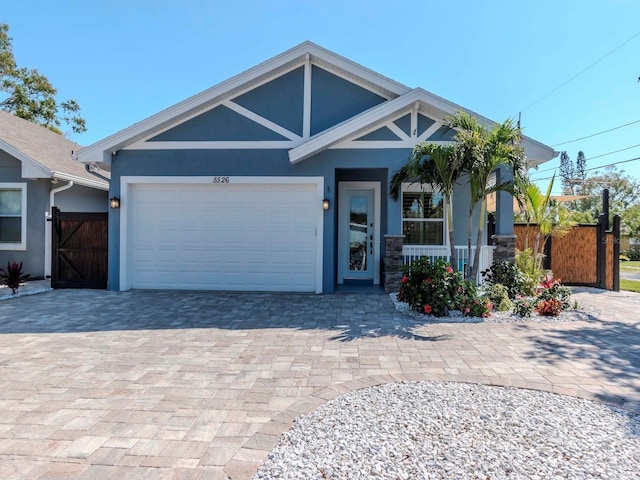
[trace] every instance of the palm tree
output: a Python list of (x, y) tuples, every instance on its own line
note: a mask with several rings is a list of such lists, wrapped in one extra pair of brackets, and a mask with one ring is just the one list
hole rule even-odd
[(458, 112), (446, 119), (448, 127), (456, 129), (456, 153), (460, 158), (460, 162), (469, 178), (470, 196), (468, 228), (468, 251), (470, 256), (472, 241), (472, 224), (473, 210), (480, 204), (480, 213), (478, 221), (476, 248), (473, 262), (469, 262), (467, 273), (468, 278), (476, 278), (478, 272), (481, 247), (487, 211), (487, 198), (490, 194), (500, 191), (506, 191), (514, 195), (514, 180), (498, 181), (492, 182), (492, 177), (500, 167), (505, 168), (512, 172), (515, 180), (519, 182), (525, 171), (525, 161), (524, 150), (519, 144), (521, 137), (520, 128), (509, 119), (489, 130), (478, 122), (476, 118), (462, 112)]
[[(545, 246), (550, 236), (562, 237), (567, 234), (576, 223), (569, 218), (567, 211), (551, 199), (551, 195), (555, 178), (555, 174), (551, 180), (544, 195), (537, 185), (527, 181), (520, 183), (520, 193), (517, 198), (520, 205), (522, 216), (528, 225), (534, 224), (538, 226), (531, 251), (533, 259), (532, 266), (535, 271), (541, 272), (543, 268), (543, 262)], [(528, 229), (525, 238), (525, 253), (529, 248), (529, 232)]]
[(401, 191), (402, 183), (408, 182), (413, 183), (429, 184), (436, 191), (442, 194), (445, 198), (447, 220), (450, 249), (450, 260), (452, 268), (457, 271), (457, 261), (454, 242), (453, 219), (453, 191), (463, 171), (460, 156), (456, 155), (456, 147), (432, 144), (425, 142), (415, 146), (406, 165), (394, 173), (390, 183), (390, 194), (396, 201)]

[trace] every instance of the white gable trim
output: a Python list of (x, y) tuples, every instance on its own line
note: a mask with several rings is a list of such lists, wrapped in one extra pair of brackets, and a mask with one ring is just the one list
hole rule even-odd
[(167, 141), (139, 142), (122, 149), (123, 151), (138, 150), (195, 150), (238, 149), (292, 149), (299, 145), (301, 141), (295, 141), (284, 140), (280, 141)]
[(231, 98), (249, 85), (253, 87), (258, 83), (276, 77), (284, 70), (295, 68), (305, 63), (307, 54), (313, 63), (335, 74), (340, 74), (351, 81), (358, 79), (358, 83), (364, 86), (368, 85), (381, 93), (386, 91), (389, 98), (406, 93), (411, 89), (403, 85), (310, 42), (305, 42), (293, 48), (219, 84), (189, 98), (150, 117), (78, 151), (78, 160), (84, 163), (110, 163), (111, 153), (155, 135), (168, 128), (211, 108), (223, 100)]
[[(417, 115), (420, 113), (437, 121), (417, 138), (408, 142), (411, 148), (417, 143), (425, 141), (442, 126), (442, 121), (446, 116), (458, 111), (463, 111), (475, 117), (481, 124), (490, 128), (496, 123), (420, 88), (417, 88), (397, 98), (376, 106), (317, 135), (305, 143), (289, 151), (289, 159), (292, 164), (296, 164), (317, 154), (324, 150), (331, 148), (376, 148), (401, 148), (407, 144), (403, 142), (392, 142), (372, 141), (348, 142), (380, 127), (391, 118), (396, 118), (407, 113), (412, 105), (412, 137), (417, 128)], [(553, 158), (558, 155), (553, 149), (524, 135), (522, 144), (529, 159), (529, 167), (537, 165)], [(452, 142), (437, 141), (432, 143), (447, 145)]]

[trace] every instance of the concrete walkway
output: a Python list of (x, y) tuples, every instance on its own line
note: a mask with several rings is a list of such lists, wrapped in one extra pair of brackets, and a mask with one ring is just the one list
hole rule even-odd
[(214, 293), (70, 291), (58, 291), (0, 301), (0, 478), (128, 479), (167, 478), (196, 479), (249, 479), (291, 421), (344, 392), (376, 384), (406, 380), (448, 380), (538, 389), (603, 401), (640, 412), (640, 294), (582, 290), (573, 297), (584, 304), (597, 306), (601, 313), (586, 323), (452, 324), (423, 325), (396, 311), (386, 295), (341, 294), (324, 296)]

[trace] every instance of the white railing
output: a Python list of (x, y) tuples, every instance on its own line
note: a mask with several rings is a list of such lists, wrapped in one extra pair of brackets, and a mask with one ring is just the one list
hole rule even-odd
[[(450, 248), (447, 246), (431, 246), (409, 245), (403, 245), (403, 263), (406, 265), (422, 257), (428, 257), (431, 262), (440, 257), (450, 262)], [(495, 246), (482, 246), (480, 251), (478, 275), (475, 282), (480, 284), (481, 278), (480, 272), (490, 267), (492, 263)], [(456, 255), (458, 264), (458, 270), (463, 272), (469, 261), (468, 248), (465, 246), (455, 246)], [(476, 246), (471, 246), (471, 258), (475, 255)]]

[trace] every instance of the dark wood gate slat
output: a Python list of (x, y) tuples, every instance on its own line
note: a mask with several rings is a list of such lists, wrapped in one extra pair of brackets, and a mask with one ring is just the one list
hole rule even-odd
[(107, 243), (108, 213), (61, 212), (58, 208), (52, 207), (52, 253), (51, 282), (52, 288), (84, 288), (103, 289), (107, 287)]

